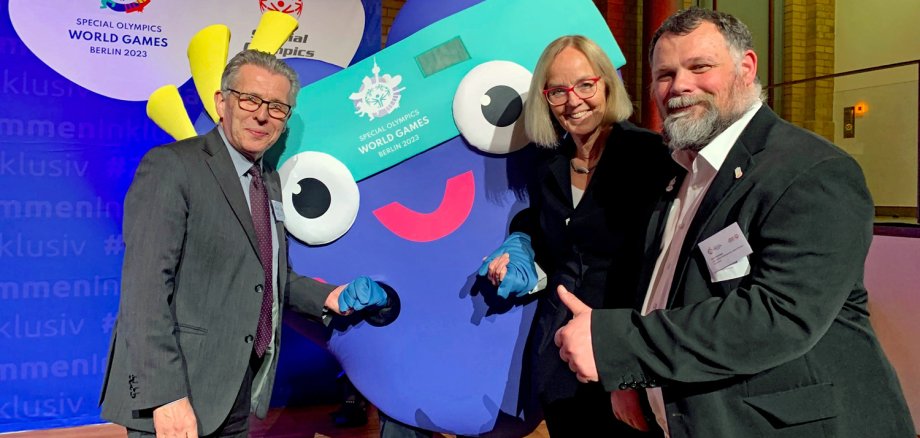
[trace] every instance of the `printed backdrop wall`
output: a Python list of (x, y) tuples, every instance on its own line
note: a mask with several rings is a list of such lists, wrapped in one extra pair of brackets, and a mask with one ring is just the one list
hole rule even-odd
[[(141, 156), (152, 147), (172, 140), (145, 116), (145, 101), (152, 90), (170, 83), (177, 85), (193, 120), (203, 109), (191, 82), (186, 54), (188, 40), (196, 31), (210, 24), (227, 24), (232, 32), (230, 54), (246, 47), (264, 9), (282, 10), (300, 19), (300, 27), (278, 53), (281, 57), (317, 59), (343, 68), (380, 49), (380, 0), (299, 0), (286, 2), (261, 0), (67, 0), (0, 0), (0, 251), (0, 432), (99, 423), (98, 397), (111, 330), (117, 310), (123, 245), (121, 233), (123, 198)], [(298, 359), (292, 352), (324, 354), (318, 347), (291, 348), (285, 360), (335, 367), (328, 355), (316, 361)], [(291, 389), (305, 385), (290, 385), (282, 368), (279, 383), (288, 389), (275, 392), (282, 403), (296, 398)], [(307, 342), (290, 335), (291, 342)]]

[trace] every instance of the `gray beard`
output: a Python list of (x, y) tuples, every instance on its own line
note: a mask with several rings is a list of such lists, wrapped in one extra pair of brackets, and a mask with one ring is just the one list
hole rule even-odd
[(729, 97), (730, 106), (724, 115), (717, 107), (712, 95), (705, 94), (698, 96), (678, 96), (667, 101), (669, 107), (681, 107), (697, 103), (703, 104), (705, 110), (701, 117), (695, 118), (690, 113), (685, 113), (667, 116), (663, 122), (663, 137), (666, 143), (672, 151), (683, 150), (700, 151), (716, 137), (736, 121), (741, 118), (751, 105), (745, 105), (739, 99), (742, 94), (733, 88)]
[(682, 117), (668, 116), (663, 123), (663, 137), (671, 150), (684, 150), (699, 151), (734, 122), (737, 118), (730, 119), (721, 117), (715, 109), (710, 106), (699, 120), (686, 116)]

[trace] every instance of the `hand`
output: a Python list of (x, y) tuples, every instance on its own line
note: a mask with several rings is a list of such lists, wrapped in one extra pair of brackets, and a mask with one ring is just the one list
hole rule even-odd
[(586, 305), (571, 293), (563, 286), (559, 285), (556, 290), (561, 301), (573, 314), (573, 319), (555, 333), (554, 342), (560, 349), (560, 356), (569, 366), (580, 382), (585, 383), (599, 380), (598, 374), (594, 357), (590, 324), (592, 309)]
[(369, 306), (381, 306), (387, 304), (387, 294), (375, 281), (370, 278), (365, 276), (361, 276), (345, 286), (339, 295), (337, 301), (338, 313), (343, 314), (348, 314), (354, 311), (359, 311)]
[(157, 438), (198, 438), (197, 421), (192, 407), (187, 397), (183, 398), (159, 407), (153, 410), (153, 421)]
[(610, 396), (613, 412), (616, 418), (633, 428), (643, 432), (649, 432), (649, 427), (644, 415), (639, 394), (636, 390), (628, 389), (626, 390), (619, 390), (611, 392)]
[(531, 239), (526, 233), (516, 232), (511, 234), (497, 250), (485, 258), (479, 270), (478, 275), (487, 277), (493, 286), (498, 286), (497, 294), (503, 298), (507, 298), (511, 295), (520, 296), (529, 293), (537, 285), (537, 274), (534, 263), (534, 252), (531, 246)]

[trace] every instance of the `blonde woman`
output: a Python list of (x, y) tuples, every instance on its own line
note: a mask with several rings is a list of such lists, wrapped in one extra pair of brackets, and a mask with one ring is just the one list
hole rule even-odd
[[(618, 437), (647, 436), (614, 417), (609, 394), (597, 383), (581, 384), (561, 359), (552, 335), (572, 317), (554, 291), (560, 283), (594, 308), (636, 307), (639, 267), (642, 256), (641, 243), (655, 198), (668, 182), (661, 180), (670, 161), (660, 136), (625, 121), (632, 113), (632, 103), (609, 58), (594, 42), (583, 36), (574, 35), (559, 38), (546, 47), (536, 66), (525, 111), (525, 124), (529, 138), (543, 149), (529, 189), (531, 206), (512, 221), (511, 233), (503, 245), (485, 260), (479, 272), (497, 286), (499, 296), (522, 296), (537, 288), (537, 265), (547, 274), (546, 290), (538, 291), (538, 308), (528, 345), (533, 387), (543, 407), (551, 436), (597, 436)], [(630, 393), (638, 403), (638, 392)]]

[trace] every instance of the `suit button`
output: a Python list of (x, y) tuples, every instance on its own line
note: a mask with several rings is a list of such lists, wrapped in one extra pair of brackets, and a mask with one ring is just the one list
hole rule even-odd
[(247, 335), (244, 340), (246, 344), (247, 343), (251, 343), (253, 341), (254, 337), (251, 335)]
[(263, 285), (261, 284), (257, 284), (254, 289), (256, 293), (257, 293), (261, 294), (263, 290)]

